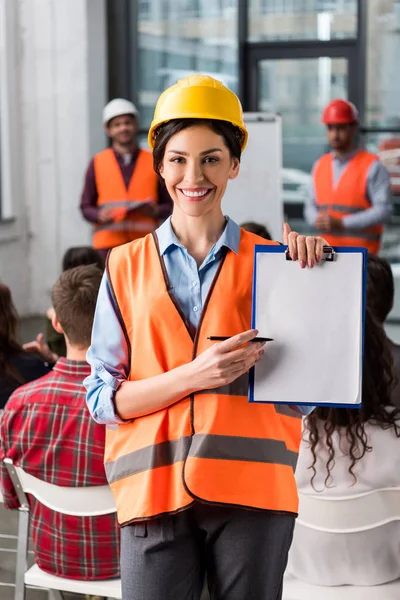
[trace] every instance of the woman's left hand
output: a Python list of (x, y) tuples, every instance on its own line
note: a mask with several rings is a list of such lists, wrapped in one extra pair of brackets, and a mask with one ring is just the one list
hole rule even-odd
[(329, 246), (328, 242), (323, 238), (318, 236), (304, 236), (292, 231), (288, 223), (284, 223), (283, 230), (283, 243), (288, 246), (289, 253), (292, 260), (298, 260), (301, 268), (305, 268), (306, 266), (313, 267), (322, 260), (324, 246)]

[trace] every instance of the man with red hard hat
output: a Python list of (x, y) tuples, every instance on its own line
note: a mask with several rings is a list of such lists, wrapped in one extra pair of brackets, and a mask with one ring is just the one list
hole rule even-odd
[(373, 255), (379, 252), (384, 223), (390, 218), (392, 208), (391, 204), (390, 181), (388, 172), (377, 156), (356, 146), (356, 139), (359, 123), (358, 111), (352, 103), (341, 99), (336, 99), (329, 103), (323, 112), (322, 123), (326, 125), (328, 141), (333, 151), (324, 155), (314, 165), (312, 175), (313, 182), (311, 194), (304, 213), (308, 222), (321, 232), (331, 245), (366, 247)]

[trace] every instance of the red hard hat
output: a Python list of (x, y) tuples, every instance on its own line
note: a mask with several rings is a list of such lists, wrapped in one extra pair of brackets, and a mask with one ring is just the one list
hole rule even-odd
[(342, 124), (359, 122), (359, 115), (356, 107), (350, 102), (340, 99), (336, 99), (329, 103), (323, 111), (321, 122), (325, 124)]

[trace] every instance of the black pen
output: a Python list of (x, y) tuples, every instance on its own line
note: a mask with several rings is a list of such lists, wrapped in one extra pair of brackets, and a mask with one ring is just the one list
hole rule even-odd
[[(233, 336), (210, 336), (206, 339), (208, 339), (212, 341), (224, 341), (229, 339)], [(273, 338), (260, 337), (256, 337), (252, 339), (251, 338), (250, 342), (263, 342), (274, 341)]]

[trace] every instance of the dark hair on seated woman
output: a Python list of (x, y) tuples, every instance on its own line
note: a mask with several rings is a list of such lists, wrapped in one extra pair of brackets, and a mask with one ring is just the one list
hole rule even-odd
[(79, 246), (75, 247), (70, 247), (65, 253), (62, 260), (62, 270), (63, 272), (75, 267), (93, 264), (103, 271), (104, 269), (104, 262), (102, 258), (96, 250), (89, 246)]
[(23, 384), (25, 381), (16, 369), (13, 368), (10, 359), (12, 355), (23, 352), (23, 348), (18, 341), (18, 331), (19, 319), (17, 311), (13, 303), (10, 289), (4, 284), (0, 282), (0, 373), (5, 375), (9, 379), (19, 384)]
[(154, 169), (158, 174), (164, 157), (166, 146), (171, 137), (187, 128), (195, 126), (207, 126), (214, 132), (223, 138), (225, 145), (228, 149), (232, 158), (237, 158), (240, 162), (241, 154), (241, 142), (243, 135), (240, 129), (232, 124), (226, 121), (210, 119), (174, 119), (159, 126), (155, 131), (155, 143), (153, 151), (153, 159)]
[(382, 325), (368, 307), (366, 311), (362, 395), (362, 406), (358, 409), (318, 407), (305, 419), (304, 424), (309, 433), (309, 441), (314, 461), (310, 467), (313, 471), (312, 484), (316, 475), (317, 448), (319, 443), (324, 443), (327, 448), (329, 457), (326, 466), (327, 475), (325, 481), (326, 487), (332, 479), (331, 472), (335, 463), (335, 450), (332, 436), (336, 432), (348, 442), (349, 470), (356, 483), (356, 477), (353, 471), (355, 464), (364, 457), (366, 453), (372, 451), (364, 426), (368, 422), (384, 429), (393, 428), (397, 437), (400, 437), (400, 428), (398, 424), (400, 417), (400, 410), (394, 407), (391, 401), (391, 392), (395, 384), (395, 379), (393, 373), (393, 359), (385, 332)]
[(394, 280), (392, 270), (390, 265), (385, 259), (369, 253), (368, 259), (367, 296), (367, 303), (378, 320), (383, 323), (392, 309), (394, 300)]

